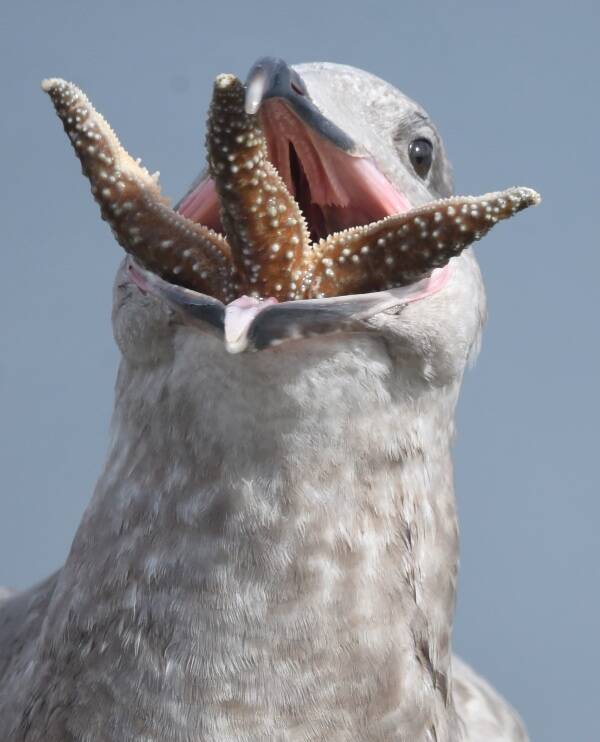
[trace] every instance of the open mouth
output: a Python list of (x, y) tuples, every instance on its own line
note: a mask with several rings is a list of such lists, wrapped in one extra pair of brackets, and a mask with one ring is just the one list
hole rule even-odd
[[(124, 150), (110, 127), (77, 86), (54, 78), (43, 83), (68, 134), (98, 203), (118, 242), (135, 260), (133, 276), (138, 283), (161, 293), (179, 307), (221, 307), (227, 339), (227, 318), (237, 318), (228, 336), (246, 336), (255, 317), (277, 303), (302, 304), (334, 300), (348, 317), (360, 316), (361, 297), (404, 288), (394, 300), (415, 301), (439, 290), (448, 262), (498, 222), (541, 200), (535, 191), (520, 187), (476, 197), (453, 197), (413, 208), (407, 197), (392, 185), (369, 155), (357, 152), (348, 136), (322, 115), (304, 90), (297, 91), (293, 106), (273, 89), (265, 89), (264, 71), (260, 67), (245, 87), (234, 75), (217, 76), (206, 130), (208, 173), (174, 209), (160, 191), (157, 175), (152, 175)], [(369, 308), (382, 303), (369, 300)]]
[[(395, 214), (402, 214), (410, 210), (411, 205), (406, 197), (395, 189), (370, 158), (346, 153), (306, 126), (285, 102), (271, 98), (264, 102), (258, 115), (266, 139), (269, 159), (298, 204), (306, 222), (311, 242), (315, 244), (334, 233), (354, 227), (364, 226)], [(223, 232), (214, 180), (207, 174), (177, 206), (179, 212), (195, 222), (206, 225), (219, 232)]]

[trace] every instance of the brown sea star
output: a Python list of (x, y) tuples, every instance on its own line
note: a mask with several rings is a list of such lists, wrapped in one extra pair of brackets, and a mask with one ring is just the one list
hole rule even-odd
[(119, 243), (147, 269), (176, 284), (213, 297), (225, 303), (244, 295), (283, 301), (368, 293), (410, 284), (441, 266), (488, 232), (494, 224), (540, 201), (535, 190), (517, 187), (476, 197), (451, 197), (364, 225), (333, 233), (313, 244), (299, 205), (270, 160), (259, 116), (244, 109), (245, 86), (233, 75), (222, 74), (215, 81), (206, 137), (209, 170), (218, 194), (224, 236), (179, 214), (161, 194), (157, 179), (127, 153), (108, 124), (77, 86), (59, 79), (46, 80), (42, 86), (50, 96), (91, 185), (93, 194)]

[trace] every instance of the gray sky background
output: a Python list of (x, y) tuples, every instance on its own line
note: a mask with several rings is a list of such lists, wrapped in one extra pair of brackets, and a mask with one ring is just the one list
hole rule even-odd
[(459, 412), (456, 471), (462, 534), (462, 563), (455, 641), (456, 648), (512, 700), (525, 717), (533, 739), (545, 742), (591, 742), (598, 739), (599, 593), (598, 378), (599, 177), (598, 172), (600, 6), (595, 2), (360, 2), (79, 2), (3, 2), (0, 8), (0, 196), (2, 271), (0, 310), (0, 584), (25, 587), (60, 566), (103, 463), (117, 360), (110, 327), (111, 283), (121, 252), (102, 221), (61, 127), (38, 84), (43, 77), (60, 76), (77, 81), (114, 126), (125, 146), (152, 170), (160, 169), (164, 192), (176, 198), (196, 175), (203, 158), (204, 119), (213, 77), (226, 70), (243, 76), (256, 57), (274, 53), (292, 62), (326, 60), (358, 65), (387, 79), (421, 102), (439, 125), (454, 165), (458, 192), (478, 193), (515, 184), (535, 186), (544, 196), (543, 205), (498, 228), (477, 247), (488, 291), (490, 315), (480, 361), (466, 379)]

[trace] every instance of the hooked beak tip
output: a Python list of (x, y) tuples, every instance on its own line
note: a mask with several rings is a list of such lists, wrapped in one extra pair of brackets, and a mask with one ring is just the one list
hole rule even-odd
[(258, 67), (247, 81), (244, 109), (247, 114), (252, 115), (257, 113), (263, 100), (267, 82), (267, 76), (264, 68)]

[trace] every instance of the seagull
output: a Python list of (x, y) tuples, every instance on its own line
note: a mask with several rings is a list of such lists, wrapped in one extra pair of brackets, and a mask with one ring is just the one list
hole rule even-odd
[(0, 739), (18, 742), (114, 741), (211, 742), (298, 741), (520, 742), (528, 738), (517, 713), (481, 678), (451, 652), (458, 561), (458, 532), (451, 459), (455, 408), (465, 369), (477, 354), (486, 311), (484, 286), (471, 246), (499, 222), (540, 201), (535, 190), (515, 187), (475, 197), (453, 196), (451, 169), (438, 131), (423, 109), (388, 83), (360, 69), (329, 63), (293, 65), (268, 56), (254, 63), (244, 84), (233, 75), (217, 76), (207, 123), (207, 168), (175, 207), (160, 192), (158, 178), (129, 154), (78, 86), (55, 78), (43, 82), (114, 237), (127, 253), (114, 284), (113, 329), (121, 357), (107, 460), (62, 569), (23, 593), (0, 593)]

